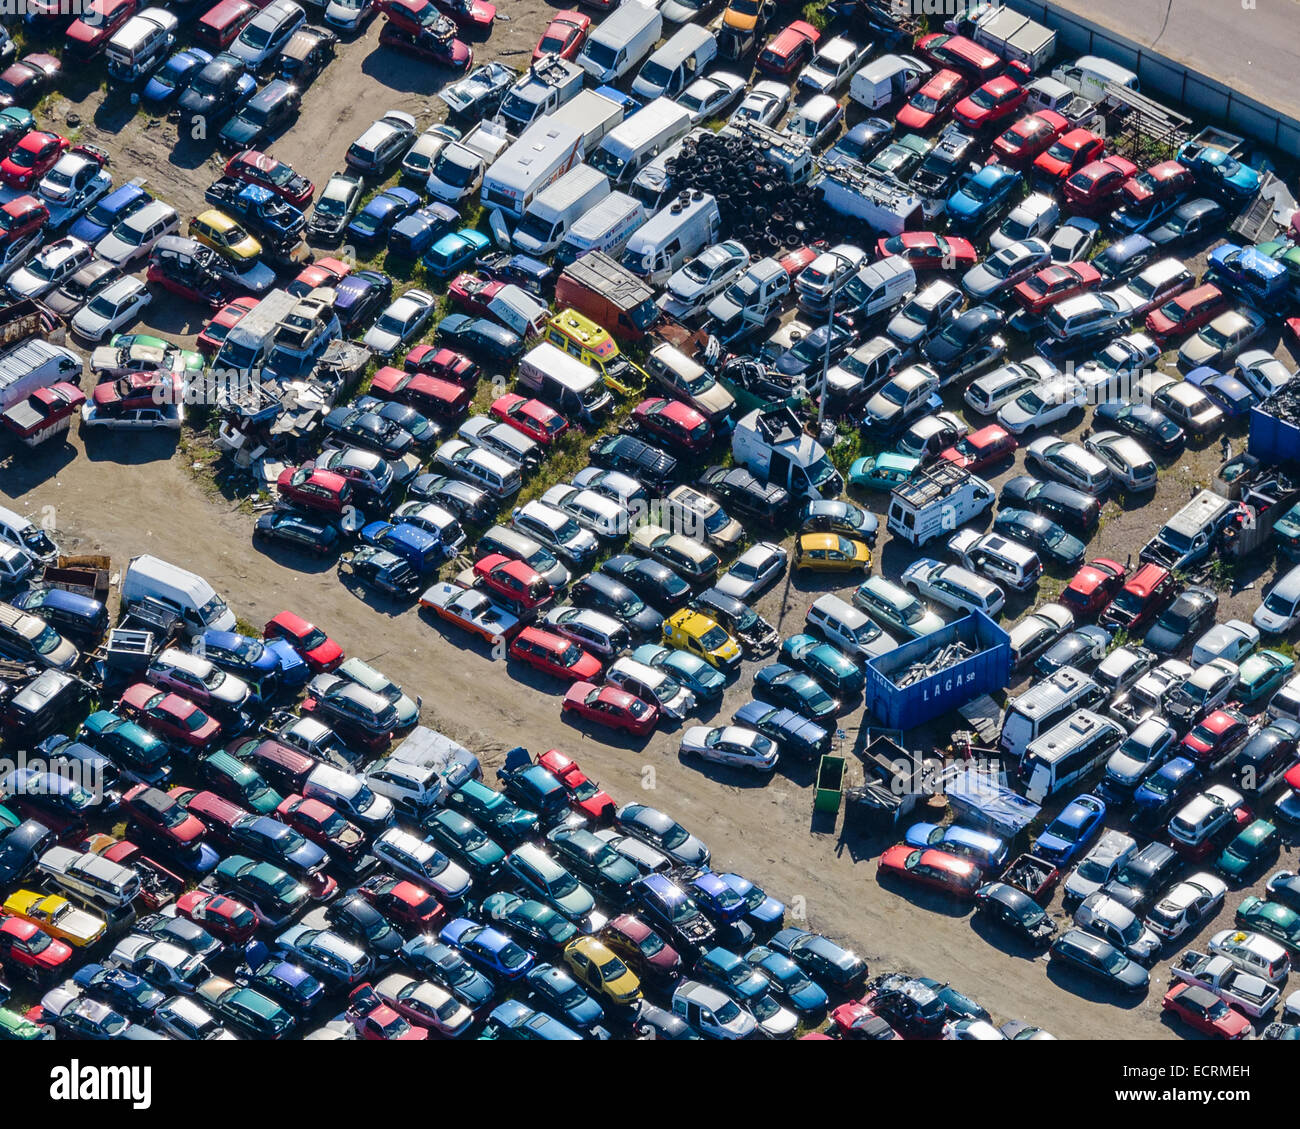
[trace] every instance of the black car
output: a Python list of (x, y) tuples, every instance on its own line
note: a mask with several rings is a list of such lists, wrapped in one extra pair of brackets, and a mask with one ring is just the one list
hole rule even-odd
[(800, 532), (834, 532), (861, 539), (874, 546), (878, 533), (879, 518), (859, 505), (850, 501), (834, 499), (814, 499), (806, 504), (800, 515)]
[(1153, 841), (1145, 845), (1122, 864), (1117, 873), (1101, 888), (1104, 894), (1120, 902), (1139, 916), (1154, 903), (1159, 894), (1172, 886), (1183, 866), (1183, 859), (1174, 848), (1164, 843)]
[(565, 824), (550, 831), (547, 837), (561, 863), (581, 880), (621, 909), (627, 908), (632, 902), (632, 888), (641, 875), (635, 865), (586, 827)]
[(619, 579), (603, 572), (596, 572), (580, 578), (570, 588), (570, 600), (575, 606), (601, 612), (614, 617), (643, 639), (657, 640), (662, 632), (663, 616), (648, 606), (641, 597)]
[(0, 886), (13, 887), (30, 872), (41, 855), (56, 844), (56, 833), (43, 823), (33, 819), (27, 819), (0, 839)]
[(992, 526), (996, 532), (1023, 543), (1034, 550), (1046, 564), (1053, 564), (1069, 569), (1077, 568), (1083, 561), (1086, 554), (1086, 543), (1049, 518), (1026, 509), (1014, 508), (1001, 508)]
[(341, 327), (345, 335), (353, 335), (372, 322), (379, 313), (391, 300), (393, 280), (381, 272), (369, 269), (351, 272), (336, 285), (335, 312), (339, 315)]
[(422, 822), (422, 829), (427, 833), (428, 839), (468, 872), (475, 879), (481, 881), (491, 880), (501, 871), (505, 856), (505, 851), (471, 819), (462, 813), (443, 808), (434, 812)]
[(438, 342), (485, 362), (513, 363), (522, 351), (523, 342), (519, 335), (499, 324), (487, 319), (461, 314), (450, 314), (441, 320), (434, 336)]
[(327, 30), (304, 26), (294, 33), (276, 59), (276, 77), (297, 84), (299, 90), (308, 87), (335, 56), (338, 40), (335, 34)]
[(1064, 666), (1070, 666), (1084, 673), (1100, 662), (1100, 657), (1094, 652), (1097, 628), (1088, 627), (1087, 631), (1075, 630), (1068, 633), (1055, 642), (1034, 661), (1034, 672), (1045, 678)]
[(714, 466), (707, 469), (698, 480), (698, 485), (738, 517), (751, 519), (769, 528), (778, 528), (788, 517), (791, 505), (791, 496), (782, 486), (761, 481), (744, 467), (731, 467)]
[(1020, 939), (1034, 945), (1047, 944), (1056, 932), (1055, 923), (1028, 894), (1003, 882), (991, 882), (980, 887), (975, 896), (975, 910), (985, 918), (1007, 929)]
[(1268, 789), (1278, 776), (1294, 763), (1300, 744), (1300, 723), (1290, 718), (1277, 718), (1248, 738), (1234, 757), (1231, 772), (1235, 787), (1250, 796), (1258, 796)]
[(297, 87), (286, 81), (278, 79), (269, 83), (245, 103), (221, 129), (218, 140), (222, 149), (228, 152), (238, 152), (251, 148), (261, 148), (291, 125), (297, 117), (301, 103), (301, 96)]
[(756, 671), (753, 692), (756, 698), (791, 710), (799, 715), (824, 726), (830, 726), (840, 707), (839, 701), (810, 675), (782, 663), (771, 663)]
[(1078, 489), (1056, 482), (1045, 482), (1030, 475), (1017, 475), (1004, 484), (999, 499), (1000, 506), (1010, 505), (1027, 509), (1089, 533), (1100, 523), (1101, 503), (1094, 497)]
[(1186, 588), (1160, 614), (1147, 632), (1143, 643), (1150, 649), (1163, 657), (1175, 654), (1215, 622), (1219, 596), (1212, 588), (1194, 585)]
[(597, 466), (626, 473), (652, 489), (663, 490), (675, 479), (677, 462), (674, 457), (648, 443), (633, 436), (622, 434), (611, 434), (599, 437), (589, 448), (588, 455), (590, 462)]
[(465, 523), (482, 524), (490, 521), (497, 511), (497, 503), (488, 493), (469, 483), (440, 474), (424, 473), (413, 478), (408, 488), (409, 498), (438, 504), (449, 510)]
[(330, 904), (325, 911), (326, 919), (334, 930), (344, 936), (354, 938), (377, 962), (382, 963), (395, 958), (402, 949), (403, 939), (386, 918), (360, 893), (352, 892)]
[(1134, 993), (1146, 991), (1151, 979), (1146, 969), (1127, 956), (1108, 941), (1072, 927), (1051, 945), (1051, 962), (1064, 964), (1121, 991)]
[(651, 605), (664, 614), (670, 614), (685, 605), (691, 594), (690, 585), (670, 567), (659, 562), (626, 554), (619, 554), (608, 559), (600, 565), (600, 571), (620, 581)]
[(779, 931), (767, 942), (770, 948), (788, 957), (826, 991), (854, 994), (863, 987), (867, 974), (867, 962), (822, 935), (797, 927), (789, 927)]
[(1185, 202), (1177, 206), (1160, 225), (1146, 232), (1146, 236), (1162, 253), (1170, 251), (1176, 247), (1212, 233), (1217, 233), (1226, 223), (1227, 213), (1222, 203), (1211, 199), (1202, 197)]
[(666, 875), (656, 874), (634, 882), (631, 893), (637, 914), (681, 954), (702, 954), (715, 943), (717, 930), (685, 885)]
[(413, 436), (403, 428), (380, 416), (377, 412), (364, 410), (356, 406), (343, 405), (330, 411), (323, 421), (325, 429), (336, 439), (357, 447), (377, 453), (388, 459), (400, 459), (413, 445)]
[(1182, 428), (1161, 411), (1149, 404), (1119, 399), (1098, 404), (1094, 411), (1094, 430), (1113, 429), (1129, 435), (1149, 445), (1162, 453), (1175, 453), (1183, 448), (1185, 441), (1185, 434)]
[(362, 546), (350, 555), (346, 554), (339, 562), (339, 570), (342, 575), (351, 576), (370, 588), (396, 598), (409, 598), (419, 592), (421, 587), (420, 579), (405, 560), (388, 550), (374, 546)]
[(828, 340), (830, 360), (832, 364), (854, 344), (854, 332), (838, 318), (833, 328), (821, 323), (777, 355), (772, 363), (778, 373), (791, 377), (806, 376), (814, 371), (819, 375), (827, 354)]
[(279, 541), (293, 547), (324, 556), (338, 548), (340, 540), (339, 529), (331, 524), (291, 509), (270, 511), (259, 516), (254, 527), (253, 535), (256, 540)]
[(210, 136), (215, 127), (224, 123), (256, 90), (255, 81), (247, 74), (243, 61), (233, 54), (223, 52), (204, 66), (190, 84), (181, 94), (177, 104), (180, 112), (179, 135), (184, 140), (201, 140)]
[(1112, 243), (1090, 261), (1102, 273), (1102, 287), (1121, 282), (1137, 274), (1154, 261), (1161, 249), (1145, 235), (1134, 233)]
[(411, 436), (414, 447), (424, 451), (431, 450), (439, 441), (442, 436), (441, 427), (413, 407), (394, 401), (384, 401), (372, 396), (362, 396), (356, 400), (354, 406), (361, 411), (374, 414), (389, 424), (399, 428)]
[(1005, 350), (1005, 343), (998, 335), (1003, 326), (1005, 316), (995, 307), (988, 304), (979, 304), (950, 319), (943, 329), (925, 342), (921, 349), (925, 358), (944, 378), (952, 378), (975, 370), (997, 359)]

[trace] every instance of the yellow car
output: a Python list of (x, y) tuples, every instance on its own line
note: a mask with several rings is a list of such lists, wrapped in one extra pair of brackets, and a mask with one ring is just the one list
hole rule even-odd
[(839, 571), (868, 572), (871, 566), (871, 554), (869, 546), (864, 542), (832, 532), (802, 534), (796, 543), (794, 568), (799, 571)]
[(575, 977), (594, 993), (604, 997), (609, 1004), (620, 1007), (631, 1006), (642, 997), (641, 985), (638, 978), (611, 949), (594, 937), (582, 936), (569, 943), (564, 950), (564, 958)]
[(2, 905), (6, 913), (32, 922), (57, 939), (78, 947), (88, 946), (98, 941), (106, 933), (107, 923), (94, 915), (78, 908), (61, 896), (36, 892), (24, 889), (13, 893)]
[(663, 625), (663, 639), (666, 645), (683, 649), (696, 655), (720, 670), (730, 672), (738, 668), (742, 657), (741, 646), (718, 622), (706, 615), (688, 608), (675, 612)]
[(765, 23), (774, 9), (771, 0), (731, 0), (723, 15), (723, 25), (740, 31), (750, 31), (755, 30), (761, 18)]
[(261, 244), (233, 219), (216, 209), (209, 209), (191, 220), (188, 228), (191, 237), (215, 250), (237, 265), (249, 265), (257, 261), (263, 252)]

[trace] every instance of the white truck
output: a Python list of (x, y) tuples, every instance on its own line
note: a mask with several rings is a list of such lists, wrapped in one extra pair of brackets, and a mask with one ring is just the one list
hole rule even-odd
[(520, 133), (534, 122), (558, 109), (576, 96), (582, 89), (585, 73), (580, 65), (556, 55), (548, 55), (535, 62), (507, 92), (502, 101), (498, 116), (513, 132)]
[(533, 124), (495, 160), (483, 178), (480, 200), (487, 209), (495, 208), (516, 221), (521, 219), (534, 198), (558, 178), (582, 160), (583, 132), (571, 125), (543, 120)]
[(1171, 980), (1181, 981), (1204, 988), (1248, 1016), (1259, 1018), (1274, 1009), (1280, 997), (1280, 990), (1276, 985), (1239, 967), (1225, 956), (1207, 954), (1194, 950), (1187, 950), (1177, 964), (1171, 965)]
[(831, 463), (824, 447), (805, 432), (792, 410), (786, 406), (767, 410), (755, 409), (736, 422), (732, 435), (732, 452), (735, 460), (761, 479), (784, 488), (793, 496), (813, 499), (838, 497), (844, 488), (843, 478)]
[(534, 198), (512, 236), (512, 241), (518, 250), (534, 257), (547, 255), (557, 248), (575, 222), (609, 195), (611, 189), (608, 177), (585, 163), (572, 168)]
[(508, 148), (511, 139), (503, 124), (497, 122), (481, 121), (461, 139), (443, 146), (434, 161), (426, 182), (426, 191), (437, 200), (455, 205), (478, 189), (486, 167), (492, 165)]
[(266, 293), (251, 310), (232, 327), (213, 361), (213, 372), (226, 375), (250, 373), (262, 367), (273, 344), (276, 331), (284, 320), (293, 312), (299, 301), (297, 297), (281, 287)]
[(725, 344), (730, 344), (767, 327), (779, 313), (791, 291), (791, 277), (779, 261), (771, 257), (765, 257), (751, 264), (744, 274), (734, 281), (707, 305), (708, 323), (705, 328)]
[(838, 213), (864, 220), (886, 235), (895, 235), (924, 226), (923, 198), (863, 168), (844, 166), (826, 172), (813, 182), (821, 190), (825, 204)]
[(548, 114), (547, 120), (572, 125), (583, 131), (583, 159), (592, 153), (606, 135), (624, 120), (626, 114), (625, 105), (595, 90), (583, 90)]

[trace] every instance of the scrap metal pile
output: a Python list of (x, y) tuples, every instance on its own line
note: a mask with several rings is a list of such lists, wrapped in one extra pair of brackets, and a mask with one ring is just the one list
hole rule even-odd
[(939, 648), (905, 668), (895, 680), (897, 687), (906, 687), (954, 666), (976, 654), (975, 649), (962, 641), (958, 640)]

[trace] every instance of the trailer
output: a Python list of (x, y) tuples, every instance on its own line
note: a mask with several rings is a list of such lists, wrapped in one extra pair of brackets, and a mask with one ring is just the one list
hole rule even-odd
[(87, 396), (73, 383), (62, 381), (48, 387), (35, 389), (27, 398), (11, 406), (2, 413), (3, 427), (19, 442), (31, 449), (61, 435), (67, 435)]
[(627, 114), (623, 104), (596, 90), (582, 90), (568, 101), (550, 113), (545, 120), (571, 125), (583, 131), (583, 157), (589, 156), (609, 131), (622, 122)]
[(494, 161), (484, 177), (480, 194), (483, 205), (490, 209), (499, 209), (515, 222), (521, 218), (537, 194), (582, 160), (584, 139), (583, 131), (574, 125), (542, 119), (528, 127), (519, 138)]

